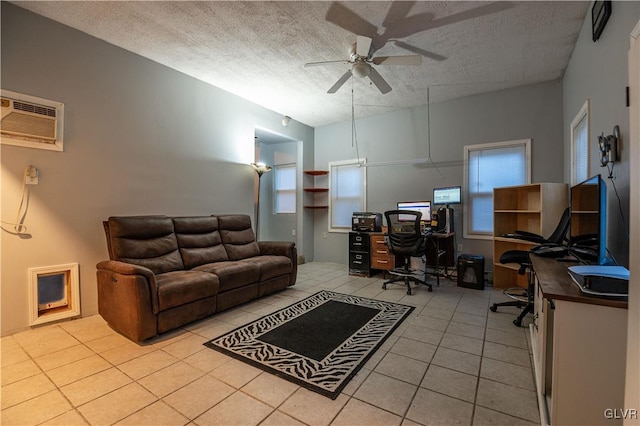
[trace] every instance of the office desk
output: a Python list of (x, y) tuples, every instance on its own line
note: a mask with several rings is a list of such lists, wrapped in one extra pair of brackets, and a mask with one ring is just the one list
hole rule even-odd
[(573, 282), (568, 274), (567, 267), (575, 264), (559, 262), (554, 259), (532, 255), (531, 259), (536, 278), (534, 322), (530, 327), (534, 361), (536, 383), (542, 423), (554, 425), (613, 425), (622, 424), (622, 419), (607, 419), (607, 414), (620, 416), (620, 409), (624, 408), (624, 392), (626, 363), (627, 301), (607, 299), (583, 294)]

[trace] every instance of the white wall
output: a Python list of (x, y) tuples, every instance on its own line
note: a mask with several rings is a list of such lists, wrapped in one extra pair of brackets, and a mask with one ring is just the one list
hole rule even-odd
[[(24, 166), (32, 164), (40, 170), (40, 185), (33, 187), (26, 222), (31, 238), (23, 239), (2, 230), (1, 234), (2, 336), (28, 327), (27, 268), (77, 262), (80, 266), (82, 315), (97, 313), (96, 263), (108, 257), (101, 222), (112, 215), (152, 214), (185, 215), (224, 213), (243, 213), (253, 215), (255, 172), (248, 164), (254, 160), (254, 127), (279, 128), (282, 116), (171, 69), (2, 1), (1, 52), (2, 88), (8, 90), (63, 102), (65, 106), (65, 149), (63, 153), (1, 145), (2, 221), (13, 221), (20, 201)], [(295, 122), (288, 129), (290, 137), (313, 144), (313, 129)], [(310, 165), (311, 157), (305, 153), (305, 159)]]
[[(628, 244), (630, 172), (629, 155), (629, 118), (626, 100), (625, 88), (628, 84), (627, 55), (629, 47), (629, 36), (640, 15), (640, 2), (615, 1), (612, 5), (612, 13), (601, 36), (596, 42), (592, 42), (591, 27), (591, 13), (588, 13), (568, 65), (563, 81), (564, 123), (563, 127), (565, 144), (565, 181), (570, 182), (571, 161), (570, 152), (570, 124), (586, 100), (590, 99), (590, 108), (589, 175), (601, 174), (607, 182), (608, 192), (608, 236), (607, 247), (620, 264), (629, 266)], [(614, 125), (619, 125), (621, 133), (620, 152), (620, 161), (614, 165), (614, 180), (607, 179), (608, 171), (599, 165), (598, 135), (612, 135)], [(614, 189), (614, 182), (621, 202), (619, 202)], [(624, 222), (621, 217), (620, 210), (624, 215)]]
[[(431, 105), (430, 119), (426, 120), (428, 107), (424, 106), (356, 120), (359, 154), (370, 163), (427, 158), (430, 151), (434, 165), (397, 165), (367, 168), (367, 210), (382, 212), (395, 207), (397, 201), (431, 199), (433, 187), (463, 185), (463, 146), (468, 145), (528, 138), (532, 138), (532, 182), (563, 182), (562, 87), (560, 81), (549, 82), (479, 95)], [(315, 165), (316, 169), (326, 169), (330, 161), (356, 158), (356, 150), (351, 141), (351, 121), (316, 128)], [(327, 213), (315, 218), (315, 260), (348, 264), (348, 239), (346, 234), (330, 233), (325, 240), (322, 234), (327, 231)], [(462, 206), (456, 206), (456, 242), (462, 245), (462, 252), (485, 255), (487, 268), (491, 270), (493, 241), (462, 239)], [(431, 123), (431, 147), (429, 151), (427, 120)]]

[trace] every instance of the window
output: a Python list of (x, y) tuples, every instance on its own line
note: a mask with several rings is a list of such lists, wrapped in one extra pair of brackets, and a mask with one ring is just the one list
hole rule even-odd
[(588, 155), (589, 127), (589, 100), (587, 100), (582, 107), (574, 119), (571, 124), (571, 184), (574, 185), (588, 179), (589, 175), (588, 169), (589, 161)]
[(296, 167), (295, 163), (274, 166), (274, 214), (287, 213), (296, 213)]
[(330, 176), (329, 199), (329, 231), (340, 232), (347, 232), (351, 230), (351, 225), (352, 215), (354, 211), (364, 211), (366, 207), (366, 167), (361, 166), (366, 162), (365, 158), (360, 160), (349, 160), (333, 162), (329, 163)]
[(492, 238), (493, 232), (493, 188), (499, 187), (520, 185), (530, 183), (530, 139), (475, 145), (464, 146), (465, 158), (465, 178), (467, 199), (465, 203), (465, 215), (466, 221), (464, 229), (464, 238)]

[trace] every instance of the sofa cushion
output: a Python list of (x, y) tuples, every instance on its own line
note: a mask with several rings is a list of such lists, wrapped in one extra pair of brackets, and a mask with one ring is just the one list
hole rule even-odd
[(155, 276), (158, 288), (159, 310), (161, 311), (178, 306), (216, 295), (220, 287), (218, 277), (210, 273), (198, 271), (174, 271)]
[(108, 233), (111, 239), (111, 255), (113, 260), (136, 264), (146, 267), (157, 274), (185, 269), (178, 249), (178, 245), (174, 230), (173, 220), (165, 216), (129, 216), (127, 217), (109, 217), (107, 224)]
[(259, 280), (262, 282), (280, 276), (292, 273), (292, 260), (285, 256), (263, 255), (254, 257), (242, 260), (239, 262), (246, 263), (251, 263), (259, 266), (260, 274)]
[(189, 269), (208, 263), (224, 261), (229, 259), (222, 243), (218, 227), (218, 219), (214, 216), (201, 216), (199, 217), (174, 217), (173, 220), (180, 253), (185, 267)]
[(221, 293), (233, 289), (256, 283), (260, 280), (260, 265), (256, 263), (252, 263), (235, 261), (224, 261), (199, 266), (193, 269), (195, 271), (205, 271), (214, 274), (218, 276), (220, 285), (219, 292)]
[(238, 260), (260, 255), (260, 250), (255, 238), (253, 230), (251, 227), (251, 218), (247, 215), (222, 215), (218, 216), (221, 239), (227, 253), (229, 260)]

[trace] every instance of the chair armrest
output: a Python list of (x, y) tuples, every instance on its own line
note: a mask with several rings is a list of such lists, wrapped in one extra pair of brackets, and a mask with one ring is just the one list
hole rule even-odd
[(261, 255), (276, 255), (288, 257), (292, 263), (292, 271), (289, 280), (289, 286), (293, 286), (295, 284), (297, 277), (297, 268), (298, 260), (297, 249), (294, 242), (278, 241), (259, 241), (258, 243)]
[(260, 250), (260, 255), (277, 255), (286, 256), (291, 258), (293, 251), (295, 247), (295, 243), (291, 242), (281, 241), (259, 241), (258, 243)]
[(99, 262), (96, 267), (98, 271), (99, 285), (103, 284), (105, 273), (109, 274), (111, 283), (126, 282), (144, 283), (148, 287), (148, 291), (150, 298), (150, 305), (153, 313), (157, 314), (159, 310), (158, 291), (156, 277), (153, 271), (143, 266), (119, 261), (109, 260)]

